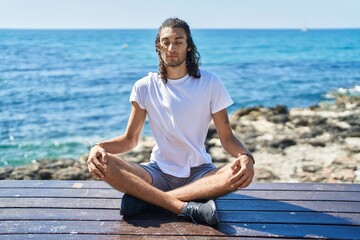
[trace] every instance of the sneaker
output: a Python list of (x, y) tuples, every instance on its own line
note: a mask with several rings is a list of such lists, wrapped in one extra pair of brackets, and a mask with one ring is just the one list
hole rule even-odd
[(160, 210), (159, 207), (153, 205), (137, 198), (127, 194), (124, 194), (122, 198), (120, 210), (120, 215), (127, 216), (131, 216), (137, 214), (141, 212), (146, 211), (156, 212)]
[(218, 214), (215, 203), (212, 199), (204, 203), (198, 202), (191, 202), (185, 203), (185, 204), (180, 215), (180, 216), (184, 216), (186, 218), (191, 220), (195, 223), (199, 222), (204, 223), (211, 226), (219, 224), (219, 219)]

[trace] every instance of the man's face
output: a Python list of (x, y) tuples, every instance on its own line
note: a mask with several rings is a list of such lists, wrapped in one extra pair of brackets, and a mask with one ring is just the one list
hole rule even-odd
[(186, 63), (185, 61), (188, 49), (187, 44), (187, 37), (185, 31), (181, 28), (176, 28), (166, 27), (161, 30), (159, 35), (160, 37), (160, 54), (162, 59), (165, 63), (167, 67), (176, 67)]

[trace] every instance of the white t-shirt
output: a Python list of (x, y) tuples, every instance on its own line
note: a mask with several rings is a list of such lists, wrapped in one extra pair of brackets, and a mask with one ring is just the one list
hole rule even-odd
[(206, 152), (205, 143), (209, 125), (212, 118), (211, 114), (217, 112), (230, 106), (233, 102), (222, 81), (217, 75), (206, 71), (200, 70), (201, 77), (197, 79), (187, 75), (181, 79), (173, 80), (168, 80), (166, 84), (159, 78), (158, 73), (150, 73), (145, 77), (139, 80), (134, 85), (130, 97), (130, 102), (135, 101), (139, 104), (140, 108), (146, 109), (150, 126), (157, 144), (153, 148), (150, 161), (155, 161), (164, 173), (183, 178), (190, 176), (190, 168), (212, 162), (210, 155)]

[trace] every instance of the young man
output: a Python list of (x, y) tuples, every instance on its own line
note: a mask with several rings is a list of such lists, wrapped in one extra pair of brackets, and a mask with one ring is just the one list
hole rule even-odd
[[(123, 198), (120, 213), (126, 217), (157, 206), (189, 219), (193, 221), (210, 225), (217, 225), (219, 221), (215, 203), (212, 199), (222, 196), (238, 189), (247, 187), (252, 181), (254, 174), (253, 166), (254, 162), (252, 155), (242, 143), (234, 136), (230, 125), (226, 108), (233, 103), (221, 80), (214, 74), (198, 68), (200, 56), (193, 42), (188, 24), (184, 21), (177, 18), (170, 18), (165, 21), (160, 28), (155, 42), (156, 50), (159, 56), (159, 73), (152, 73), (136, 82), (132, 90), (130, 97), (132, 108), (126, 131), (123, 135), (110, 140), (98, 143), (91, 149), (87, 163), (90, 172), (94, 177), (102, 179), (118, 190), (126, 193)], [(157, 145), (153, 149), (150, 162), (139, 164), (133, 163), (113, 155), (130, 151), (138, 144), (145, 121), (147, 115)], [(214, 166), (204, 144), (209, 124), (212, 119), (224, 149), (235, 158), (233, 162), (219, 169)]]

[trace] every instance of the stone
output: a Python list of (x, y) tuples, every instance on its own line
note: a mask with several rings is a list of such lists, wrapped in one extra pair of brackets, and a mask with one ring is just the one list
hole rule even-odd
[(306, 164), (308, 165), (303, 165), (302, 168), (303, 171), (307, 172), (314, 173), (320, 170), (321, 168), (322, 170), (322, 166), (317, 165), (313, 164)]
[(353, 182), (355, 178), (355, 171), (354, 171), (350, 169), (341, 169), (337, 171), (335, 171), (332, 173), (332, 177), (337, 180), (342, 180), (342, 182)]
[(73, 167), (68, 167), (66, 168), (60, 169), (56, 171), (54, 171), (52, 175), (54, 179), (65, 180), (86, 180), (84, 179), (83, 179), (82, 174), (83, 174), (81, 170), (77, 168)]
[(12, 167), (1, 167), (0, 170), (0, 180), (9, 179), (10, 174), (12, 173), (13, 169)]
[(354, 137), (349, 137), (345, 139), (345, 143), (348, 149), (353, 152), (360, 152), (360, 138)]
[(290, 146), (292, 146), (296, 145), (296, 141), (292, 139), (284, 139), (282, 140), (281, 140), (277, 142), (273, 142), (270, 146), (273, 148), (279, 148), (284, 149)]
[[(343, 182), (360, 183), (360, 169), (356, 166), (360, 166), (360, 98), (339, 97), (336, 104), (320, 104), (307, 108), (296, 108), (288, 109), (284, 106), (266, 107), (259, 106), (240, 109), (229, 116), (231, 126), (236, 136), (253, 152), (256, 159), (254, 181), (311, 182), (333, 182), (339, 183)], [(0, 167), (0, 179), (74, 179), (78, 180), (93, 179), (87, 168), (88, 153), (84, 153), (78, 160), (72, 159), (47, 159), (39, 160), (32, 164), (18, 167)], [(205, 142), (205, 146), (217, 167), (221, 167), (233, 161), (233, 157), (226, 153), (222, 147), (213, 122), (211, 122)], [(127, 160), (135, 162), (149, 162), (151, 151), (156, 141), (151, 137), (143, 137), (136, 149), (121, 156)]]
[(255, 181), (270, 181), (279, 180), (280, 178), (271, 171), (271, 170), (263, 168), (255, 168), (255, 175), (254, 177)]
[(335, 158), (332, 163), (335, 165), (339, 165), (343, 167), (341, 168), (356, 170), (357, 168), (357, 164), (355, 159), (350, 157), (345, 156), (341, 156), (336, 158)]

